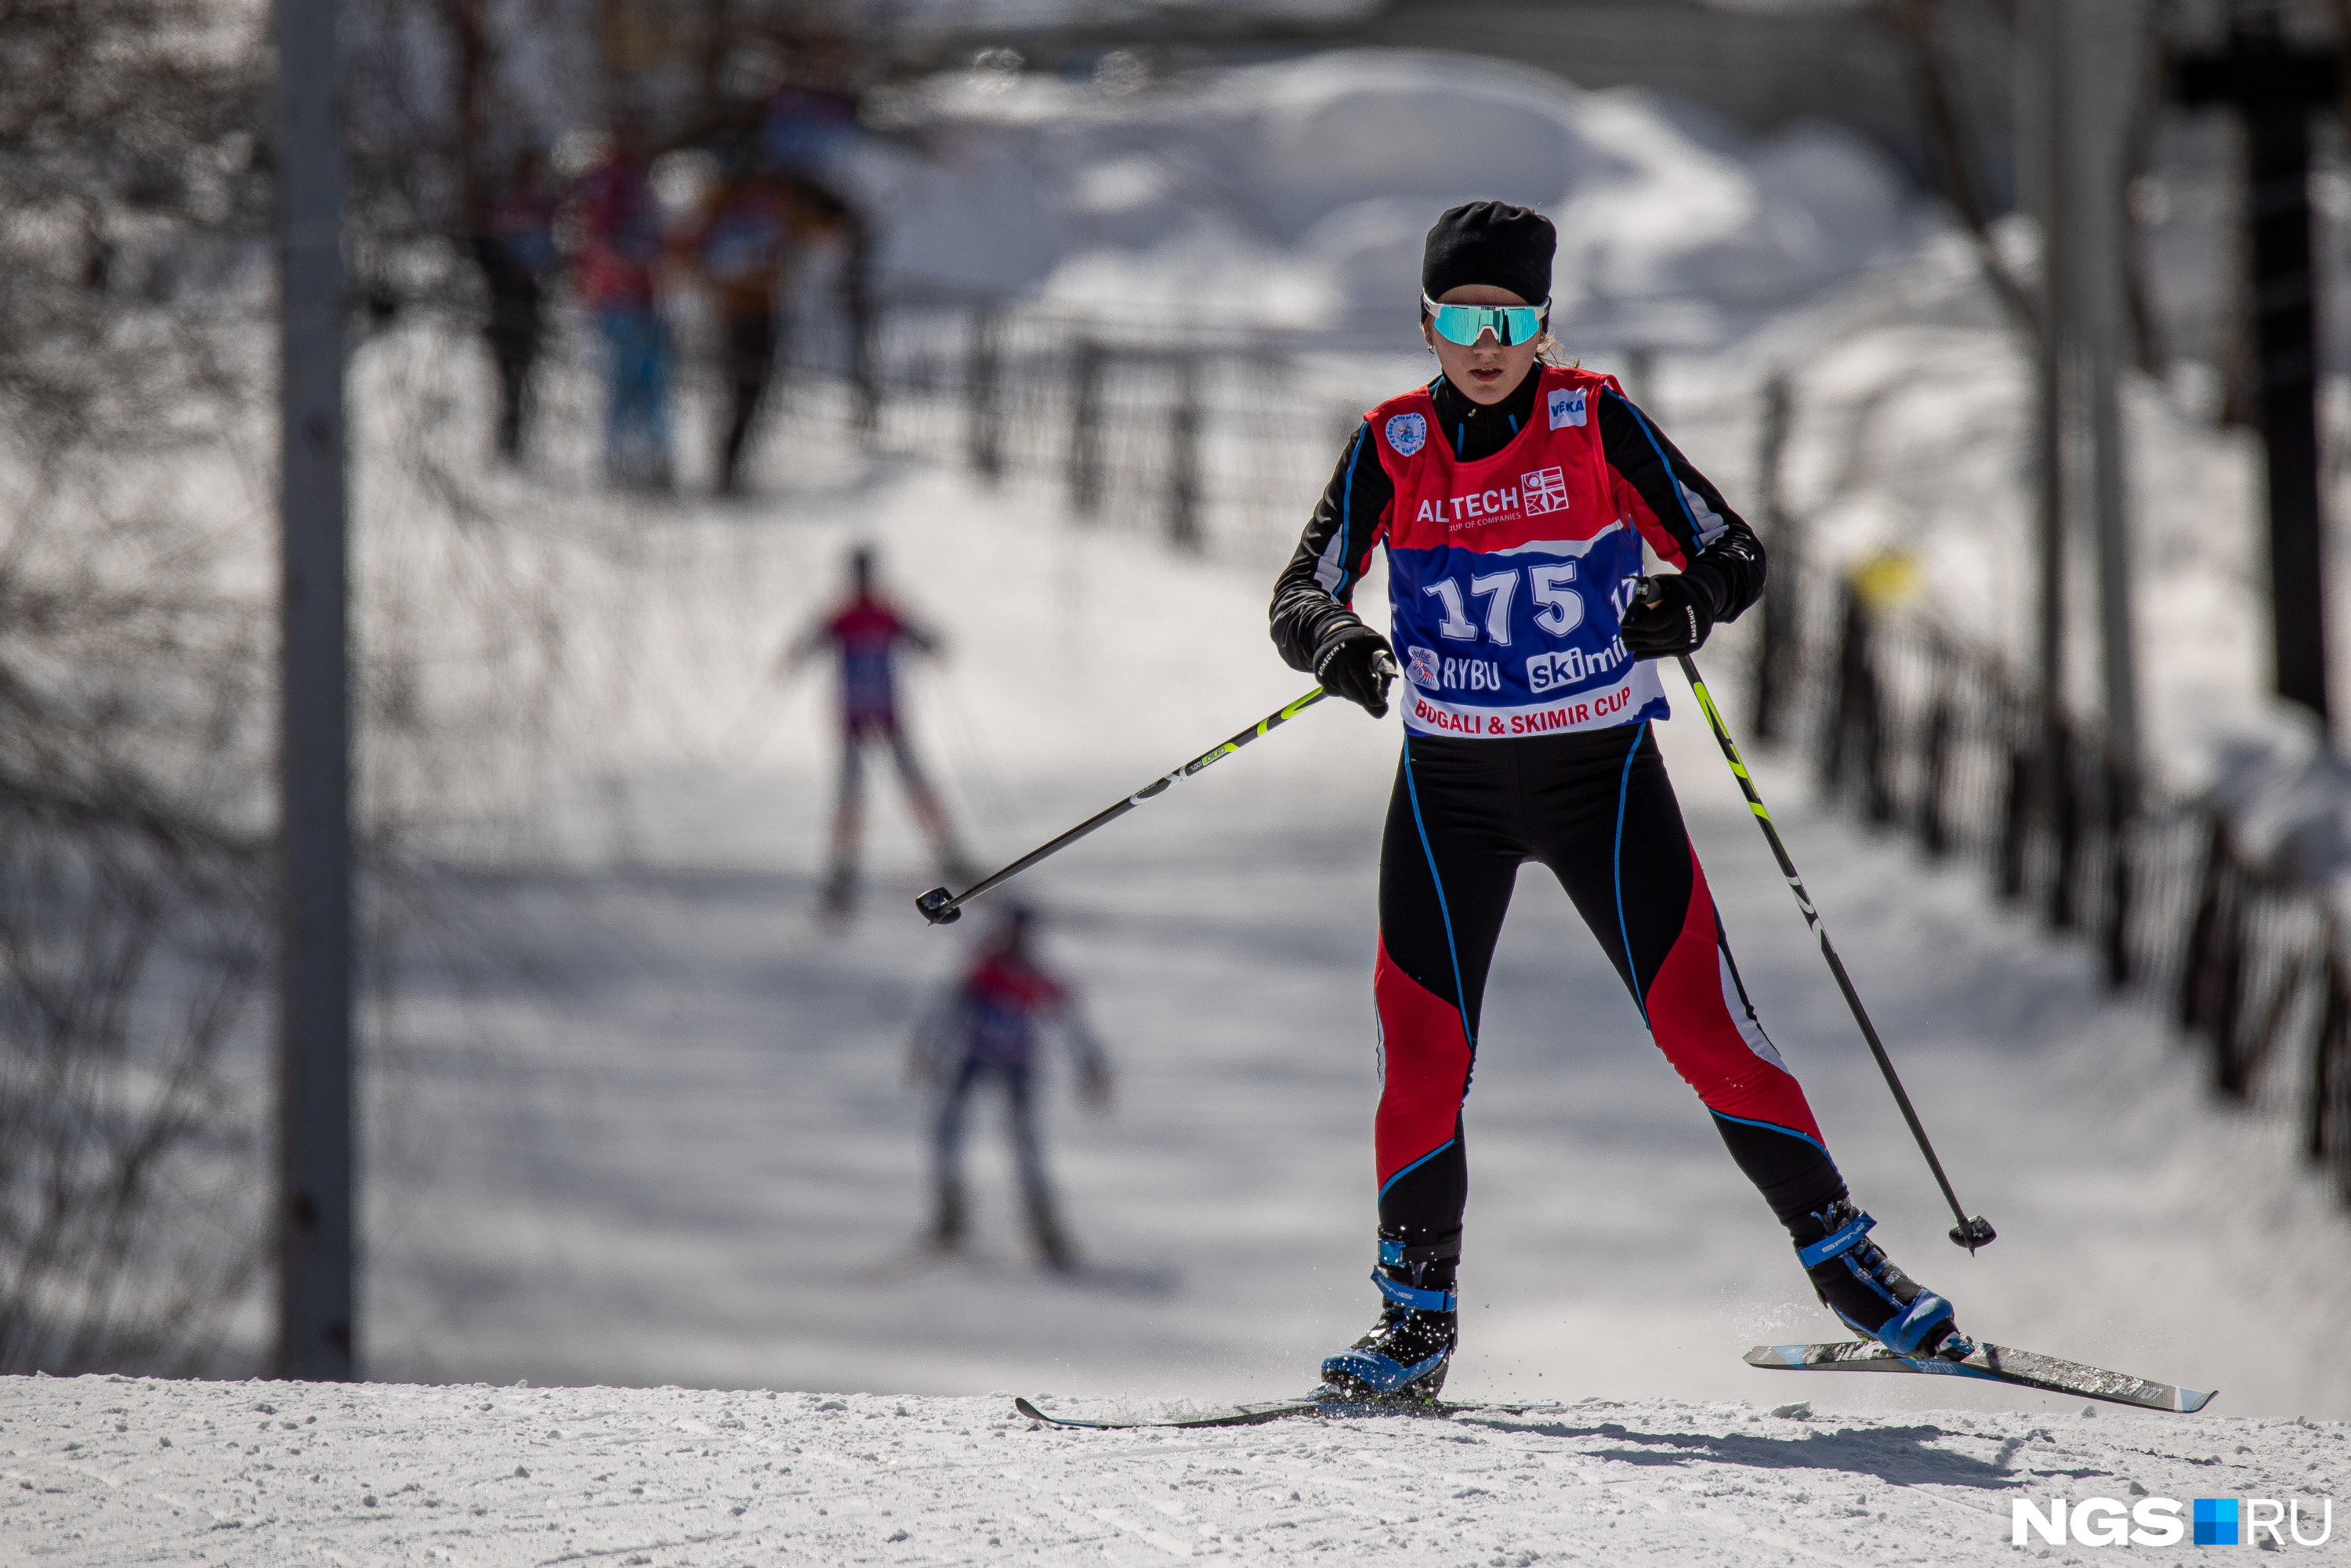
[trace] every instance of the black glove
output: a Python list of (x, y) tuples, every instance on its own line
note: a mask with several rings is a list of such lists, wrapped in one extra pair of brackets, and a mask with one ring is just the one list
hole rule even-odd
[(1627, 649), (1637, 658), (1650, 659), (1690, 653), (1703, 644), (1716, 619), (1708, 599), (1681, 575), (1669, 575), (1645, 579), (1632, 606), (1621, 622), (1621, 634)]
[(1326, 692), (1360, 705), (1374, 717), (1384, 717), (1387, 711), (1387, 692), (1396, 671), (1388, 640), (1367, 626), (1358, 622), (1343, 625), (1328, 634), (1315, 654), (1314, 674)]

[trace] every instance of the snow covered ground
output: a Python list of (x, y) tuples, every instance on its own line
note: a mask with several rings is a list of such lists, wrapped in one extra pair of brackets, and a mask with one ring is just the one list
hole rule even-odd
[[(67, 1568), (167, 1563), (527, 1565), (585, 1563), (679, 1568), (758, 1563), (1162, 1563), (1174, 1559), (1471, 1564), (1967, 1564), (2025, 1555), (2070, 1563), (2102, 1561), (2096, 1550), (2011, 1545), (2018, 1500), (2046, 1515), (2053, 1499), (2258, 1498), (2301, 1505), (2302, 1556), (2344, 1555), (2318, 1510), (2346, 1465), (2344, 1425), (2068, 1409), (2029, 1416), (1833, 1416), (1790, 1406), (1586, 1398), (1444, 1419), (1385, 1416), (1201, 1431), (1088, 1432), (1043, 1428), (1015, 1415), (1008, 1399), (751, 1392), (181, 1383), (87, 1377), (0, 1380), (0, 1560)], [(2204, 1563), (2204, 1547), (2128, 1547), (2133, 1563)]]
[[(774, 651), (831, 595), (849, 543), (879, 542), (889, 582), (950, 634), (951, 659), (915, 678), (915, 731), (983, 860), (1008, 859), (1299, 693), (1262, 632), (1273, 559), (1176, 559), (1124, 530), (1075, 528), (1030, 491), (980, 492), (964, 476), (778, 440), (751, 503), (638, 502), (468, 469), (478, 412), (438, 384), (423, 446), (459, 470), (484, 512), (438, 535), (434, 479), (372, 455), (360, 484), (363, 643), (417, 650), (418, 688), (371, 696), (512, 722), (460, 750), (367, 752), (371, 799), (444, 827), (368, 1036), (364, 1362), (380, 1387), (0, 1382), (0, 1561), (692, 1562), (1296, 1555), (1461, 1561), (1969, 1562), (2007, 1550), (2009, 1495), (2325, 1496), (2351, 1404), (2335, 1304), (2351, 1298), (2351, 1228), (2300, 1166), (2290, 1123), (2216, 1107), (2158, 1018), (2104, 1002), (2083, 954), (1991, 907), (1971, 873), (1931, 867), (1810, 802), (1798, 758), (1759, 758), (1758, 776), (1966, 1199), (2002, 1233), (1978, 1259), (1949, 1249), (1937, 1197), (1738, 798), (1687, 706), (1663, 738), (1750, 988), (1889, 1248), (1987, 1337), (2222, 1392), (2207, 1416), (2139, 1416), (2013, 1391), (1753, 1371), (1745, 1347), (1831, 1333), (1770, 1220), (1557, 892), (1531, 875), (1496, 960), (1476, 1087), (1460, 1397), (1538, 1401), (1524, 1416), (1317, 1424), (1178, 1436), (1040, 1433), (1008, 1416), (1008, 1389), (1094, 1408), (1287, 1395), (1370, 1319), (1373, 887), (1396, 728), (1329, 705), (1056, 861), (1026, 883), (1121, 1070), (1118, 1106), (1097, 1122), (1054, 1100), (1052, 1155), (1088, 1270), (1061, 1279), (1025, 1259), (991, 1125), (977, 1129), (979, 1242), (953, 1261), (923, 1255), (925, 1101), (902, 1081), (907, 1030), (986, 922), (930, 931), (910, 900), (935, 881), (883, 778), (867, 909), (845, 933), (812, 918), (831, 762), (822, 683), (768, 684)], [(1664, 379), (1667, 425), (1740, 497), (1745, 410), (1764, 371), (1813, 344), (1789, 469), (1821, 559), (1908, 540), (1966, 629), (1994, 634), (2021, 605), (2018, 362), (1953, 250), (1932, 240), (1872, 286)], [(2135, 392), (2149, 470), (2151, 687), (2241, 701), (2259, 659), (2241, 580), (2243, 454)], [(1261, 74), (1239, 122), (1306, 133), (1353, 102), (1331, 73)], [(1720, 187), (1731, 242), (1757, 166), (1648, 136)], [(1365, 207), (1326, 238), (1383, 267), (1403, 220)], [(1071, 188), (1116, 196), (1100, 147), (1074, 146)], [(396, 338), (361, 360), (362, 410), (384, 417), (383, 372)], [(1602, 129), (1651, 110), (1562, 97)], [(528, 713), (500, 685), (538, 660)]]

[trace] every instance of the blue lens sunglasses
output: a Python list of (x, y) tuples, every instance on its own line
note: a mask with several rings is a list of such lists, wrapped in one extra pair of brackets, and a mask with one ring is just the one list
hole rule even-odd
[(1455, 343), (1465, 347), (1475, 346), (1487, 332), (1492, 332), (1499, 345), (1507, 347), (1535, 340), (1543, 329), (1551, 302), (1547, 299), (1539, 306), (1485, 306), (1437, 303), (1424, 294), (1422, 306), (1429, 313), (1437, 334)]

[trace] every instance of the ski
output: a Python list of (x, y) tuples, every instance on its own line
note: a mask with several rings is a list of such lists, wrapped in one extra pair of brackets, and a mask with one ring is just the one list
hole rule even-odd
[(1946, 1375), (2000, 1382), (2058, 1394), (2077, 1396), (2158, 1411), (2193, 1413), (2204, 1407), (2218, 1391), (2201, 1391), (2143, 1379), (2034, 1353), (1979, 1342), (1974, 1353), (1958, 1363), (1933, 1357), (1905, 1358), (1872, 1341), (1755, 1346), (1743, 1357), (1749, 1364), (1763, 1369), (1867, 1372)]
[(1231, 1406), (1179, 1416), (1090, 1419), (1059, 1416), (1045, 1412), (1025, 1396), (1014, 1399), (1015, 1408), (1020, 1416), (1052, 1426), (1074, 1428), (1112, 1429), (1232, 1427), (1259, 1424), (1321, 1411), (1325, 1407), (1312, 1397)]
[(1471, 1412), (1522, 1414), (1528, 1406), (1470, 1402), (1421, 1401), (1387, 1403), (1311, 1396), (1300, 1398), (1221, 1406), (1182, 1415), (1091, 1419), (1049, 1414), (1026, 1397), (1015, 1397), (1015, 1408), (1021, 1416), (1057, 1427), (1091, 1429), (1196, 1428), (1256, 1425), (1302, 1416), (1354, 1415), (1401, 1415), (1439, 1417)]

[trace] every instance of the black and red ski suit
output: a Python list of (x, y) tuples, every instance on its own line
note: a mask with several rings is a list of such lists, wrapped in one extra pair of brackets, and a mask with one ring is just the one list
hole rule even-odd
[(1845, 1194), (1808, 1103), (1750, 1008), (1648, 723), (1666, 710), (1655, 669), (1627, 655), (1616, 630), (1640, 567), (1643, 538), (1729, 621), (1755, 601), (1764, 585), (1764, 553), (1752, 531), (1606, 376), (1540, 366), (1500, 404), (1476, 406), (1442, 379), (1372, 411), (1352, 439), (1273, 597), (1270, 631), (1286, 662), (1306, 672), (1332, 632), (1356, 619), (1349, 603), (1375, 545), (1385, 545), (1406, 735), (1383, 838), (1374, 984), (1383, 1074), (1375, 1137), (1382, 1256), (1437, 1264), (1426, 1282), (1449, 1287), (1468, 1190), (1462, 1110), (1475, 1061), (1482, 989), (1519, 866), (1531, 859), (1552, 870), (1617, 969), (1657, 1045), (1708, 1107), (1735, 1161), (1801, 1244), (1818, 1237), (1818, 1216)]

